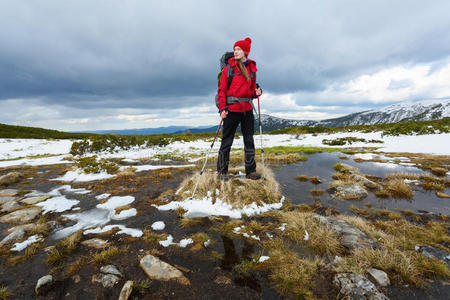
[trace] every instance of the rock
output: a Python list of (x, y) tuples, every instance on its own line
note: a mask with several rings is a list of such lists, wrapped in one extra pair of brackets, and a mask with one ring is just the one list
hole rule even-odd
[(25, 198), (26, 199), (21, 200), (22, 203), (29, 204), (29, 205), (38, 203), (46, 200), (50, 198), (50, 196), (44, 195), (40, 196), (37, 196)]
[(86, 246), (98, 249), (109, 247), (109, 245), (111, 244), (106, 241), (98, 238), (91, 238), (93, 239), (85, 240), (80, 243)]
[(17, 195), (19, 191), (16, 189), (2, 189), (4, 190), (0, 190), (0, 197), (6, 197), (11, 196), (9, 197), (15, 196)]
[(47, 275), (42, 277), (37, 281), (37, 283), (35, 289), (35, 291), (37, 295), (42, 294), (48, 289), (51, 284), (53, 280), (52, 275)]
[(351, 172), (351, 178), (352, 178), (357, 182), (363, 184), (366, 188), (373, 189), (381, 189), (381, 185), (377, 184), (377, 183), (372, 181), (361, 175), (353, 172)]
[(357, 299), (384, 300), (388, 299), (385, 295), (377, 290), (374, 284), (361, 275), (353, 273), (339, 273), (341, 274), (336, 274), (333, 280), (334, 285), (338, 287), (340, 299)]
[(112, 288), (116, 283), (120, 281), (120, 279), (118, 276), (111, 274), (96, 274), (92, 276), (92, 283), (93, 283), (97, 282), (102, 284), (104, 288)]
[(232, 283), (231, 279), (223, 275), (218, 275), (214, 280), (214, 282), (220, 285), (230, 285)]
[(450, 267), (450, 253), (447, 252), (443, 250), (431, 246), (425, 245), (421, 245), (423, 246), (416, 246), (416, 250), (421, 253), (422, 253), (422, 255), (428, 258), (434, 258), (440, 260), (444, 262)]
[(119, 270), (118, 270), (116, 266), (112, 265), (105, 265), (107, 266), (102, 266), (100, 269), (101, 272), (103, 273), (116, 275), (120, 277), (122, 277), (122, 275)]
[(0, 222), (5, 223), (25, 223), (30, 221), (34, 219), (41, 212), (42, 208), (40, 207), (29, 207), (31, 208), (27, 208), (15, 211), (1, 217), (0, 218)]
[(24, 176), (18, 172), (17, 172), (13, 171), (15, 172), (10, 172), (2, 176), (0, 176), (0, 185), (8, 185), (16, 183), (20, 181), (20, 179)]
[(340, 163), (345, 170), (353, 172), (357, 172), (359, 171), (358, 168), (355, 167), (345, 163), (340, 162), (342, 163)]
[(10, 212), (18, 209), (21, 208), (21, 205), (15, 201), (10, 201), (5, 203), (0, 207), (2, 207), (1, 212)]
[(390, 281), (387, 274), (384, 271), (373, 268), (370, 268), (368, 271), (369, 274), (379, 285), (384, 287), (390, 285)]
[(334, 196), (340, 199), (347, 200), (361, 200), (367, 197), (368, 193), (364, 188), (357, 184), (353, 184), (355, 185), (346, 185), (338, 186), (334, 187)]
[(350, 250), (361, 248), (370, 248), (374, 249), (380, 247), (377, 243), (371, 239), (363, 232), (357, 228), (344, 221), (331, 217), (326, 217), (318, 215), (314, 215), (316, 219), (323, 224), (325, 224), (331, 228), (339, 237), (341, 244)]
[(9, 234), (1, 241), (0, 242), (0, 248), (4, 246), (12, 243), (16, 241), (21, 240), (24, 238), (26, 231), (34, 227), (36, 225), (32, 224), (26, 224), (24, 225), (16, 226), (9, 229), (8, 230)]
[(184, 285), (190, 285), (190, 281), (184, 276), (182, 272), (174, 267), (167, 263), (162, 261), (156, 257), (149, 254), (145, 256), (140, 260), (140, 266), (151, 280), (152, 279), (164, 281), (175, 280), (180, 283)]
[(121, 291), (119, 296), (119, 300), (127, 300), (131, 294), (132, 293), (133, 281), (129, 280), (124, 285)]
[(75, 275), (71, 277), (73, 278), (71, 279), (75, 282), (73, 283), (79, 283), (81, 279), (80, 276), (81, 275)]
[(17, 200), (19, 198), (12, 196), (4, 196), (0, 197), (0, 205), (5, 204), (5, 203)]

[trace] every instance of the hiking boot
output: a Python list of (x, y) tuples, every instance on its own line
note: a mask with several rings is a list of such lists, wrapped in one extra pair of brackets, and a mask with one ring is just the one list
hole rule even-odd
[(248, 174), (247, 173), (246, 178), (249, 179), (253, 180), (257, 180), (261, 179), (261, 175), (255, 172), (253, 172)]
[(225, 174), (219, 173), (218, 175), (218, 179), (222, 181), (228, 181), (230, 178), (231, 177), (227, 174)]

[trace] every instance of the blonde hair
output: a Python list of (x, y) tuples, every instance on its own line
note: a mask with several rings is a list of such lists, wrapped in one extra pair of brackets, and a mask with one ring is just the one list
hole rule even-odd
[(250, 78), (250, 77), (246, 68), (241, 61), (237, 61), (237, 64), (241, 72), (246, 80), (247, 82)]

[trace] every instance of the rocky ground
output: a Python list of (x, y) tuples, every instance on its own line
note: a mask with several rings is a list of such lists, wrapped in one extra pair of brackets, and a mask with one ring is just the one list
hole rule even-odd
[[(449, 216), (434, 214), (380, 212), (374, 209), (349, 211), (347, 216), (315, 200), (308, 204), (294, 204), (288, 198), (278, 208), (257, 214), (242, 213), (239, 219), (214, 215), (186, 218), (187, 207), (164, 211), (156, 207), (180, 201), (193, 190), (182, 184), (198, 170), (198, 166), (140, 171), (125, 171), (114, 177), (94, 181), (68, 182), (52, 179), (59, 178), (72, 168), (72, 163), (57, 165), (12, 167), (0, 169), (0, 299), (75, 299), (84, 298), (107, 299), (164, 299), (168, 298), (209, 299), (275, 299), (279, 298), (364, 299), (446, 299), (450, 293), (449, 278), (450, 251)], [(339, 182), (331, 185), (326, 192), (340, 201), (353, 201), (387, 188), (386, 182), (371, 178), (344, 163), (335, 167)], [(236, 188), (251, 184), (237, 175), (230, 184)], [(210, 196), (212, 203), (217, 203), (218, 197)]]

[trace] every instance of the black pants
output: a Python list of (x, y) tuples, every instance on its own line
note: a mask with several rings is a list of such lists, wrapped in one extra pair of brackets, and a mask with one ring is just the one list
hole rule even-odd
[(227, 117), (223, 120), (222, 139), (220, 149), (218, 155), (217, 169), (218, 173), (225, 174), (228, 172), (229, 158), (231, 148), (236, 130), (240, 122), (244, 141), (245, 163), (245, 167), (246, 175), (256, 171), (255, 153), (255, 149), (253, 136), (254, 130), (254, 118), (253, 111), (248, 111), (245, 113), (241, 113), (229, 111)]

